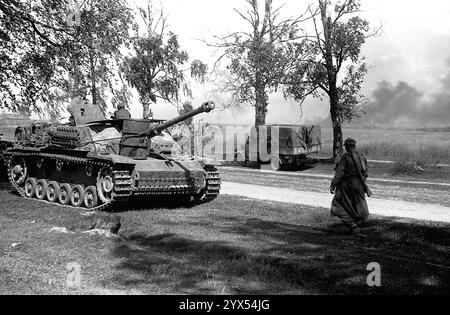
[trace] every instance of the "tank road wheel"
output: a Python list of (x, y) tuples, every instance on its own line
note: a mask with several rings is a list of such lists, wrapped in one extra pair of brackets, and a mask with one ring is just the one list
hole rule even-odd
[(87, 209), (91, 209), (96, 207), (98, 204), (98, 198), (97, 191), (96, 187), (92, 186), (90, 186), (86, 188), (84, 196), (84, 205)]
[(11, 180), (14, 184), (18, 186), (22, 186), (25, 182), (28, 176), (28, 171), (27, 166), (24, 159), (21, 157), (14, 156), (11, 160), (9, 165), (10, 171), (10, 176)]
[(80, 207), (82, 206), (84, 202), (84, 198), (85, 190), (82, 185), (75, 185), (72, 189), (70, 196), (70, 201), (72, 206), (76, 207)]
[(47, 196), (46, 196), (48, 201), (53, 202), (59, 201), (58, 200), (60, 185), (55, 181), (51, 181), (48, 185)]
[(111, 201), (112, 199), (112, 195), (114, 187), (113, 176), (112, 176), (110, 168), (103, 168), (99, 173), (97, 179), (97, 183), (96, 185), (98, 193), (98, 196), (103, 203), (107, 203)]
[(70, 198), (72, 190), (71, 185), (66, 183), (61, 185), (60, 186), (58, 196), (58, 202), (62, 205), (66, 205), (70, 202)]
[(46, 180), (42, 179), (38, 181), (36, 187), (36, 195), (37, 199), (42, 200), (46, 198), (48, 190), (48, 184)]
[(28, 198), (32, 198), (34, 197), (36, 192), (37, 180), (34, 178), (28, 178), (25, 183), (25, 187), (24, 192), (26, 197)]

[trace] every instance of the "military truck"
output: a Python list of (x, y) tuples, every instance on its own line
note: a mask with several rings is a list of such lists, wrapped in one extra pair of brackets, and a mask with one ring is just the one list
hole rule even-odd
[[(247, 139), (245, 146), (245, 160), (249, 161), (251, 157), (250, 151), (251, 147), (250, 142), (251, 138), (254, 143), (251, 149), (257, 151), (254, 155), (261, 164), (270, 163), (273, 170), (277, 171), (288, 168), (301, 165), (305, 163), (309, 155), (320, 152), (322, 147), (321, 132), (321, 127), (313, 125), (261, 125), (259, 129), (253, 128), (251, 134)], [(257, 133), (262, 133), (267, 136), (267, 147), (265, 149), (267, 153), (265, 159), (260, 151), (262, 149), (261, 144), (257, 145)], [(272, 143), (278, 144), (278, 148), (272, 148)], [(278, 133), (278, 139), (272, 139)]]
[(40, 128), (37, 126), (48, 125), (45, 121), (37, 120), (30, 119), (30, 117), (18, 114), (0, 114), (0, 166), (7, 162), (6, 161), (7, 151), (13, 147), (20, 130), (18, 130), (18, 126), (21, 126), (32, 129)]

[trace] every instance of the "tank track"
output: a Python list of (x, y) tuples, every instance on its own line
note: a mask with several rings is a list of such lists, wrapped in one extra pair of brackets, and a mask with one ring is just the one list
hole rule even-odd
[(8, 150), (9, 149), (3, 150), (5, 151), (0, 152), (0, 160), (5, 168), (6, 169), (8, 169), (10, 156), (11, 155)]
[(11, 160), (15, 157), (33, 158), (40, 157), (63, 162), (66, 164), (85, 165), (91, 165), (103, 168), (104, 167), (108, 167), (112, 169), (112, 167), (109, 163), (97, 161), (93, 161), (89, 159), (85, 158), (72, 157), (64, 155), (41, 153), (34, 153), (14, 152), (9, 154), (7, 162), (8, 168), (8, 178), (11, 184), (20, 195), (22, 197), (26, 199), (31, 199), (45, 203), (54, 204), (68, 208), (94, 212), (95, 211), (104, 211), (116, 203), (125, 201), (132, 195), (132, 183), (130, 171), (113, 171), (114, 191), (113, 199), (110, 201), (102, 204), (93, 208), (77, 207), (70, 205), (62, 205), (56, 202), (55, 203), (45, 200), (41, 200), (34, 198), (28, 198), (25, 194), (25, 188), (20, 186), (13, 180), (11, 172)]
[(212, 165), (208, 165), (204, 167), (206, 172), (207, 172), (206, 181), (206, 185), (205, 194), (203, 198), (201, 200), (202, 203), (206, 203), (212, 201), (217, 198), (220, 193), (221, 185), (221, 181), (220, 174), (217, 169), (213, 166)]
[[(133, 180), (130, 171), (122, 170), (114, 170), (111, 164), (107, 162), (97, 161), (93, 161), (92, 159), (45, 153), (11, 152), (8, 156), (7, 163), (8, 177), (11, 184), (21, 197), (49, 204), (55, 204), (68, 208), (89, 211), (104, 211), (114, 205), (128, 201), (132, 194)], [(65, 165), (76, 165), (77, 167), (91, 165), (100, 168), (109, 168), (113, 176), (114, 188), (114, 193), (110, 201), (99, 205), (93, 208), (77, 207), (70, 205), (62, 205), (56, 202), (54, 203), (46, 200), (42, 200), (35, 198), (28, 198), (25, 193), (25, 188), (18, 185), (12, 177), (11, 168), (11, 161), (14, 157), (33, 158), (41, 158), (64, 162)], [(197, 201), (200, 203), (207, 203), (216, 199), (220, 193), (221, 185), (221, 179), (218, 170), (212, 165), (205, 166), (206, 176), (206, 188), (201, 198)]]

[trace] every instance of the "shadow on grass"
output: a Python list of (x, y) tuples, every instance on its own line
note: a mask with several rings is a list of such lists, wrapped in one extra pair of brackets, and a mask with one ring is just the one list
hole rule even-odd
[[(172, 197), (162, 197), (140, 198), (132, 198), (125, 203), (118, 203), (109, 208), (108, 212), (116, 213), (132, 211), (145, 211), (155, 209), (167, 209), (165, 210), (184, 208), (191, 208), (197, 205), (189, 201), (186, 197), (180, 196), (175, 197), (171, 196)], [(3, 171), (0, 171), (0, 190), (10, 193), (14, 196), (22, 198), (18, 192), (14, 188), (9, 181), (7, 174)], [(53, 206), (57, 207), (60, 205), (56, 204)], [(39, 201), (34, 200), (35, 202)]]
[[(152, 235), (144, 233), (131, 233), (118, 243), (112, 254), (121, 261), (117, 266), (114, 278), (104, 281), (104, 285), (130, 288), (137, 285), (144, 289), (155, 286), (171, 292), (193, 294), (297, 294), (301, 293), (314, 294), (427, 294), (448, 293), (450, 289), (449, 264), (450, 230), (421, 226), (377, 222), (381, 227), (367, 237), (347, 236), (315, 230), (309, 227), (262, 220), (214, 216), (216, 224), (212, 227), (223, 233), (236, 235), (247, 240), (245, 245), (216, 240), (198, 240), (171, 233)], [(378, 261), (382, 269), (382, 288), (368, 288), (366, 281), (368, 273), (367, 264)]]
[[(115, 265), (113, 276), (101, 280), (105, 287), (165, 293), (210, 294), (296, 294), (300, 293), (337, 294), (446, 294), (450, 291), (450, 230), (448, 225), (402, 223), (385, 220), (377, 220), (372, 224), (377, 228), (363, 237), (354, 237), (289, 223), (279, 222), (275, 219), (269, 220), (262, 215), (256, 219), (250, 211), (246, 217), (239, 214), (220, 215), (225, 208), (230, 212), (231, 201), (219, 198), (218, 202), (199, 208), (195, 216), (189, 216), (190, 208), (169, 218), (164, 215), (164, 232), (151, 233), (152, 227), (138, 222), (145, 218), (137, 213), (136, 224), (121, 235), (123, 239), (113, 242), (111, 252)], [(72, 214), (74, 210), (41, 203), (32, 208), (29, 200), (18, 200), (5, 193), (1, 209), (3, 216), (25, 220), (40, 220), (51, 226), (64, 226), (75, 229), (84, 226), (90, 219)], [(370, 288), (366, 285), (367, 265), (371, 262), (378, 262), (382, 269), (382, 288)], [(235, 212), (254, 207), (253, 201), (235, 200)], [(145, 204), (145, 209), (170, 209), (170, 205), (163, 201), (163, 207), (156, 202)], [(267, 210), (273, 212), (280, 209), (277, 204)], [(311, 217), (311, 211), (306, 211), (303, 215)], [(131, 210), (136, 205), (130, 204), (126, 207)], [(154, 218), (146, 215), (147, 222)], [(161, 220), (155, 224), (162, 224)]]
[(152, 197), (135, 197), (131, 198), (125, 203), (118, 203), (113, 205), (109, 210), (110, 212), (121, 213), (119, 212), (141, 211), (145, 211), (158, 209), (173, 210), (184, 208), (190, 209), (197, 205), (184, 196), (180, 196), (160, 197), (150, 196)]

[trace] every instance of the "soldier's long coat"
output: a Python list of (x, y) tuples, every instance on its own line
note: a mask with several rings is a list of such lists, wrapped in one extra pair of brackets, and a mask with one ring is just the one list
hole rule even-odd
[(332, 202), (331, 214), (338, 217), (345, 223), (352, 226), (359, 222), (367, 220), (369, 216), (369, 211), (365, 196), (365, 190), (358, 175), (357, 167), (360, 171), (365, 179), (367, 178), (367, 159), (361, 154), (357, 152), (353, 152), (356, 164), (356, 166), (352, 159), (350, 153), (346, 153), (339, 161), (336, 168), (336, 174), (331, 185), (332, 189), (336, 188), (335, 196)]

